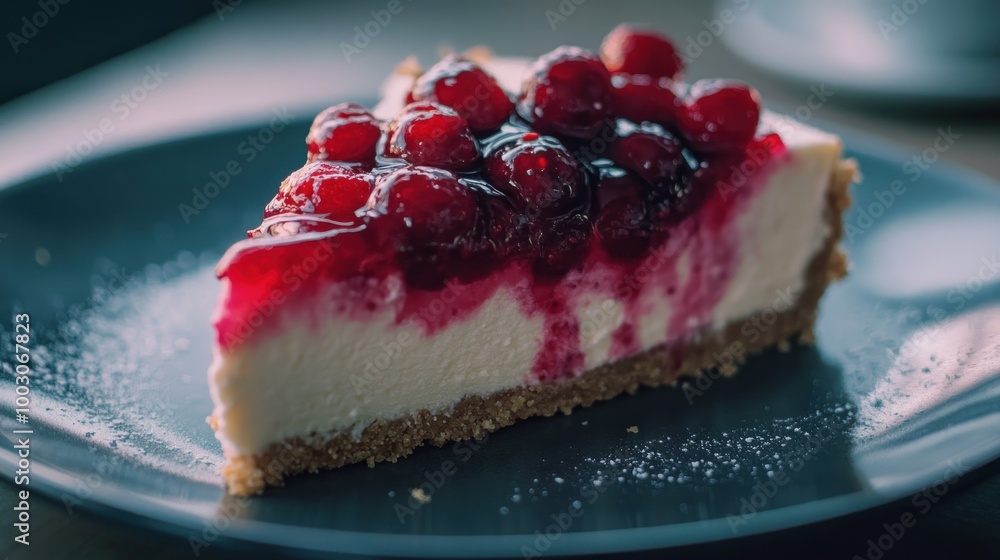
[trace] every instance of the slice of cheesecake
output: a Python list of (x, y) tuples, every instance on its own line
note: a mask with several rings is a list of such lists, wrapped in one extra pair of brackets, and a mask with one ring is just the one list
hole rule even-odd
[(680, 62), (665, 37), (622, 26), (607, 37), (599, 55), (565, 46), (533, 62), (479, 54), (447, 57), (424, 73), (412, 63), (402, 65), (386, 84), (383, 100), (373, 112), (351, 103), (334, 106), (317, 116), (307, 139), (308, 163), (286, 180), (265, 210), (263, 223), (230, 249), (218, 267), (223, 289), (214, 318), (217, 336), (209, 380), (215, 407), (210, 421), (228, 459), (223, 474), (231, 494), (254, 494), (290, 475), (357, 462), (396, 461), (421, 445), (473, 438), (531, 416), (549, 415), (648, 386), (668, 385), (715, 367), (730, 375), (748, 355), (792, 340), (808, 340), (823, 290), (847, 269), (837, 245), (855, 165), (842, 159), (838, 138), (763, 110), (756, 91), (741, 83), (716, 81), (682, 85)]

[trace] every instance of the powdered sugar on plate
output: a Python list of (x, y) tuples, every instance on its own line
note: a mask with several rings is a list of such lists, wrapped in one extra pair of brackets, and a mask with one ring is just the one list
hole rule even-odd
[[(173, 261), (130, 273), (108, 262), (93, 280), (93, 291), (85, 303), (72, 306), (55, 324), (35, 325), (37, 333), (32, 343), (32, 422), (84, 441), (95, 457), (106, 455), (202, 483), (221, 484), (218, 474), (222, 461), (221, 451), (204, 420), (211, 410), (205, 373), (211, 356), (209, 316), (218, 293), (213, 267), (217, 258), (182, 253)], [(190, 366), (180, 378), (167, 378), (161, 374), (168, 363), (174, 370), (178, 361)]]

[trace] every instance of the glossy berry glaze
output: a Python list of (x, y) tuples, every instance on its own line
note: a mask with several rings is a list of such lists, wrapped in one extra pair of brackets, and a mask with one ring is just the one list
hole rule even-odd
[[(322, 327), (331, 316), (340, 321), (366, 321), (389, 313), (396, 324), (415, 322), (427, 337), (471, 317), (500, 290), (506, 291), (525, 317), (541, 317), (544, 328), (531, 376), (547, 381), (579, 373), (585, 368), (584, 342), (601, 330), (606, 319), (580, 320), (577, 310), (596, 301), (617, 301), (625, 317), (612, 331), (611, 359), (640, 351), (639, 318), (653, 312), (654, 301), (668, 299), (673, 312), (662, 340), (683, 340), (705, 326), (740, 263), (736, 217), (766, 181), (771, 162), (784, 156), (785, 148), (776, 134), (757, 133), (760, 103), (753, 88), (733, 82), (698, 82), (685, 93), (671, 50), (666, 65), (658, 62), (667, 39), (629, 28), (617, 28), (604, 43), (600, 57), (584, 49), (562, 47), (533, 63), (519, 95), (507, 95), (490, 75), (469, 60), (448, 56), (417, 79), (401, 111), (384, 123), (360, 106), (342, 103), (319, 114), (307, 139), (309, 162), (285, 181), (265, 211), (263, 223), (226, 255), (218, 270), (226, 289), (216, 320), (219, 347), (229, 351), (289, 319)], [(738, 170), (749, 162), (755, 171), (748, 178)]]

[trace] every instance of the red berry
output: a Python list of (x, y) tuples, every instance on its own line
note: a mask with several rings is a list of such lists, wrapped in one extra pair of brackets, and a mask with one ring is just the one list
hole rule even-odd
[(576, 213), (550, 222), (540, 229), (537, 239), (537, 249), (536, 268), (543, 273), (562, 273), (580, 264), (586, 257), (589, 251), (593, 227), (588, 217), (584, 214)]
[(488, 239), (492, 242), (496, 256), (503, 257), (518, 255), (529, 252), (531, 247), (529, 222), (526, 216), (513, 207), (506, 198), (495, 196), (486, 197), (487, 227), (486, 232)]
[(665, 126), (673, 126), (676, 120), (677, 113), (681, 106), (681, 102), (673, 90), (673, 82), (667, 78), (654, 78), (647, 75), (618, 73), (612, 76), (612, 83), (615, 95), (615, 111), (618, 117), (624, 118), (637, 123), (646, 121), (655, 123)]
[(673, 44), (662, 35), (625, 24), (621, 24), (610, 32), (601, 45), (600, 52), (601, 58), (610, 72), (624, 72), (634, 74), (645, 74), (655, 78), (662, 77), (678, 80), (683, 69), (683, 63)]
[(626, 121), (619, 121), (618, 136), (609, 146), (609, 158), (623, 168), (633, 172), (651, 186), (658, 187), (674, 182), (681, 178), (689, 168), (683, 152), (684, 146), (677, 138), (660, 126), (652, 123), (644, 123), (638, 126)]
[(373, 186), (373, 180), (371, 175), (350, 167), (334, 165), (324, 161), (316, 161), (307, 164), (290, 175), (282, 183), (277, 194), (266, 207), (264, 214), (265, 218), (284, 213), (320, 215), (335, 221), (351, 223), (356, 221), (356, 211), (365, 206)]
[(515, 208), (532, 218), (539, 217), (551, 217), (565, 214), (581, 205), (587, 199), (587, 187), (582, 168), (560, 143), (551, 138), (539, 137), (532, 140), (523, 140), (505, 146), (488, 156), (483, 167), (483, 173), (492, 186), (507, 196)]
[(324, 160), (340, 162), (373, 164), (376, 153), (376, 145), (381, 135), (380, 123), (374, 116), (361, 106), (350, 103), (343, 103), (331, 107), (319, 113), (312, 124), (306, 139), (309, 161)]
[(422, 101), (435, 102), (452, 108), (468, 122), (470, 130), (477, 133), (491, 132), (499, 128), (508, 118), (513, 110), (513, 103), (506, 92), (500, 87), (495, 79), (473, 63), (456, 55), (449, 55), (433, 66), (416, 81), (409, 98), (414, 101)]
[(678, 115), (678, 127), (685, 138), (694, 150), (703, 153), (738, 152), (744, 150), (755, 135), (760, 116), (761, 106), (758, 92), (753, 88), (740, 82), (719, 80), (702, 80), (692, 85), (685, 101), (685, 105)]
[(531, 74), (525, 83), (518, 104), (518, 112), (525, 119), (532, 123), (538, 132), (587, 139), (595, 137), (612, 113), (613, 95), (608, 71), (596, 56), (589, 51), (575, 47), (561, 47), (536, 60), (530, 68)]
[(414, 103), (405, 107), (390, 125), (385, 150), (385, 156), (401, 158), (414, 165), (429, 166), (456, 171), (465, 171), (473, 168), (479, 159), (479, 151), (465, 119), (449, 107), (432, 103)]
[(712, 191), (700, 180), (693, 178), (696, 173), (669, 184), (651, 193), (651, 215), (655, 226), (661, 230), (666, 229), (690, 215), (695, 213)]
[(623, 170), (609, 169), (603, 175), (598, 186), (598, 205), (595, 229), (603, 247), (613, 259), (627, 260), (641, 256), (650, 245), (653, 232), (641, 179)]
[(427, 167), (411, 167), (407, 166), (390, 174), (374, 189), (368, 202), (368, 210), (383, 224), (387, 224), (389, 235), (399, 235), (417, 245), (432, 243), (439, 244), (451, 244), (474, 229), (478, 219), (478, 205), (475, 193), (452, 173), (444, 170)]

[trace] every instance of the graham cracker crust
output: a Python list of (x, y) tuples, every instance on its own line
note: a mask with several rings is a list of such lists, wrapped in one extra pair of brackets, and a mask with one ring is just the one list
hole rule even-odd
[[(449, 415), (424, 410), (409, 418), (376, 422), (364, 430), (359, 441), (350, 435), (297, 437), (270, 445), (262, 454), (230, 457), (222, 472), (230, 494), (237, 495), (260, 494), (267, 485), (280, 485), (285, 477), (365, 461), (370, 466), (382, 461), (395, 462), (426, 442), (439, 446), (455, 441), (474, 438), (533, 416), (551, 416), (560, 411), (569, 415), (575, 407), (613, 398), (623, 393), (633, 394), (640, 386), (676, 385), (681, 378), (695, 378), (709, 369), (720, 366), (715, 359), (739, 342), (743, 351), (735, 360), (738, 365), (748, 356), (773, 346), (785, 349), (792, 340), (810, 344), (819, 300), (829, 284), (847, 274), (847, 259), (838, 245), (842, 232), (842, 214), (850, 205), (848, 189), (856, 174), (856, 163), (851, 160), (842, 160), (835, 168), (830, 180), (824, 217), (830, 228), (830, 235), (807, 269), (806, 287), (794, 306), (777, 314), (775, 322), (751, 343), (740, 331), (746, 320), (733, 322), (723, 330), (687, 344), (657, 348), (631, 358), (602, 366), (565, 382), (516, 388), (485, 397), (471, 396), (459, 402)], [(721, 368), (725, 375), (734, 375), (736, 368)]]

